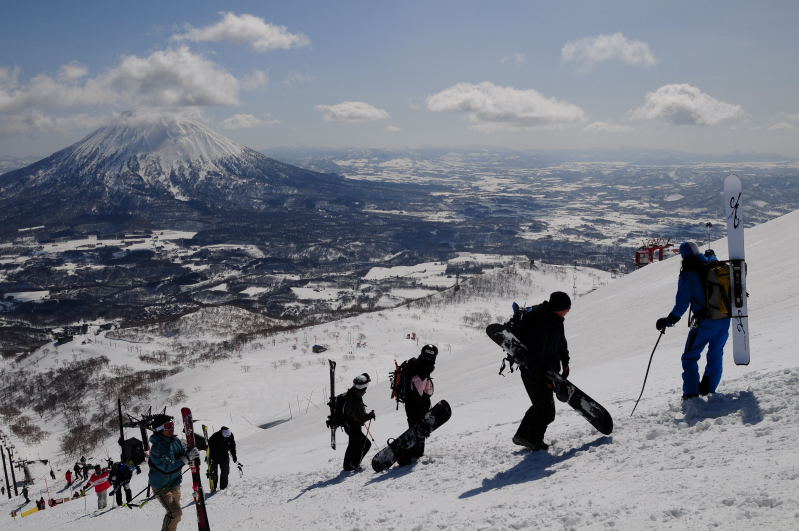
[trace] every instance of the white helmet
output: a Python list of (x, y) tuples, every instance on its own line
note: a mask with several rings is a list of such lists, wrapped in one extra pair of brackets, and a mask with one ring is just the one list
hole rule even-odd
[(363, 373), (354, 378), (353, 382), (355, 389), (367, 389), (368, 385), (371, 380), (367, 373)]

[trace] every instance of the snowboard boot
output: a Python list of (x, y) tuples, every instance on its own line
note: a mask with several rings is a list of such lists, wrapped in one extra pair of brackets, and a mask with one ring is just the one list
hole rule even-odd
[(682, 398), (683, 401), (688, 400), (694, 398), (696, 398), (700, 395), (696, 394), (684, 394), (683, 393)]
[(521, 436), (517, 434), (512, 439), (513, 443), (524, 447), (529, 449), (533, 451), (543, 450), (547, 450), (549, 446), (541, 440), (532, 442)]

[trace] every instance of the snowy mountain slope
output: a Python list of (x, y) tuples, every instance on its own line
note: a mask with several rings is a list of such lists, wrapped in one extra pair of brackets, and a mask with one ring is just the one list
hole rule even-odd
[[(186, 400), (198, 415), (217, 428), (224, 423), (235, 431), (246, 476), (233, 478), (230, 489), (209, 499), (209, 519), (217, 529), (295, 528), (372, 529), (605, 529), (710, 529), (793, 528), (799, 513), (799, 456), (793, 446), (799, 434), (799, 367), (791, 318), (797, 307), (799, 258), (796, 231), (799, 211), (747, 231), (753, 363), (738, 368), (727, 358), (720, 393), (681, 410), (679, 358), (687, 330), (683, 321), (668, 331), (656, 351), (644, 397), (634, 417), (629, 417), (657, 334), (653, 322), (672, 308), (679, 260), (653, 264), (577, 299), (565, 324), (572, 354), (572, 380), (608, 407), (617, 425), (611, 437), (600, 436), (578, 415), (561, 404), (546, 438), (553, 444), (547, 454), (520, 453), (509, 441), (528, 403), (517, 375), (497, 376), (500, 352), (478, 329), (467, 326), (462, 316), (484, 312), (490, 321), (508, 314), (511, 299), (534, 304), (554, 289), (572, 290), (573, 273), (563, 268), (530, 280), (526, 293), (445, 300), (439, 305), (409, 307), (366, 315), (275, 338), (275, 344), (242, 349), (241, 358), (183, 371), (168, 381), (168, 386), (204, 393)], [(441, 349), (435, 373), (437, 399), (446, 398), (453, 406), (453, 418), (429, 439), (426, 457), (411, 468), (351, 476), (339, 474), (344, 449), (332, 452), (323, 422), (326, 412), (322, 388), (327, 378), (324, 358), (301, 353), (306, 343), (330, 338), (330, 357), (339, 360), (341, 391), (351, 377), (366, 369), (375, 379), (364, 400), (378, 412), (371, 429), (378, 447), (402, 429), (404, 419), (389, 400), (385, 377), (392, 361), (417, 354), (418, 344), (403, 337), (415, 331), (420, 342), (435, 341)], [(142, 528), (160, 521), (162, 510), (153, 503), (138, 511), (113, 510), (97, 518), (85, 516), (79, 500), (11, 523), (9, 529), (72, 528)], [(263, 431), (255, 425), (287, 416), (280, 401), (294, 402), (292, 420)], [(192, 529), (195, 519), (192, 507), (187, 505), (181, 529)], [(578, 291), (589, 291), (595, 281), (581, 275)], [(358, 348), (347, 338), (365, 334), (368, 346)], [(101, 349), (120, 359), (127, 355), (107, 343)], [(721, 259), (727, 253), (720, 242), (713, 243)], [(144, 484), (144, 477), (134, 477), (134, 487)]]
[(236, 208), (254, 212), (265, 212), (288, 203), (300, 208), (302, 200), (349, 204), (344, 197), (353, 191), (337, 189), (344, 179), (305, 170), (279, 162), (216, 133), (199, 121), (187, 117), (165, 114), (141, 114), (125, 113), (115, 121), (91, 133), (79, 141), (31, 165), (0, 175), (0, 220), (22, 226), (40, 223), (49, 227), (63, 223), (117, 221), (121, 218), (144, 219), (166, 223), (206, 218), (210, 212), (222, 213)]

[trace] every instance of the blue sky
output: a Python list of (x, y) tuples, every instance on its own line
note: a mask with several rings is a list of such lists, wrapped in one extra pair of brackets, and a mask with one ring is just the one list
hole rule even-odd
[(756, 2), (720, 1), (618, 2), (450, 1), (290, 1), (4, 2), (0, 28), (0, 155), (44, 155), (68, 145), (121, 112), (131, 110), (193, 114), (227, 136), (256, 149), (280, 146), (406, 147), (479, 145), (537, 149), (646, 147), (713, 153), (737, 151), (775, 152), (799, 158), (799, 31), (799, 3), (790, 1)]

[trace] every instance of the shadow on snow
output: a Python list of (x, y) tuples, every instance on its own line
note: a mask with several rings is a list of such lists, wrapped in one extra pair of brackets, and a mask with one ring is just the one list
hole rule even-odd
[(693, 400), (686, 406), (684, 418), (677, 420), (686, 422), (689, 426), (693, 426), (699, 422), (709, 419), (714, 419), (731, 415), (740, 412), (742, 424), (751, 425), (760, 423), (764, 417), (758, 399), (752, 391), (741, 391), (730, 394), (717, 394), (711, 395), (707, 402), (700, 400)]
[(319, 488), (323, 488), (341, 483), (346, 478), (352, 474), (347, 471), (342, 470), (338, 475), (332, 478), (325, 480), (317, 482), (303, 489), (298, 495), (293, 498), (289, 499), (288, 502), (294, 501), (296, 500), (309, 491)]
[(613, 442), (612, 437), (602, 436), (577, 448), (571, 449), (559, 455), (552, 455), (545, 452), (527, 452), (523, 459), (507, 471), (499, 472), (492, 478), (484, 479), (481, 486), (462, 493), (459, 498), (467, 498), (493, 490), (503, 488), (511, 485), (524, 483), (542, 479), (555, 473), (548, 468), (573, 457), (578, 453)]

